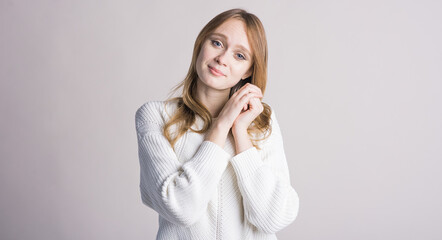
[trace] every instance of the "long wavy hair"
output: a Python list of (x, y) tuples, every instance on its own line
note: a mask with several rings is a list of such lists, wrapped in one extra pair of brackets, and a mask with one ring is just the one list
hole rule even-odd
[[(163, 133), (172, 146), (189, 130), (198, 133), (205, 133), (211, 127), (212, 121), (212, 116), (205, 106), (196, 99), (196, 89), (198, 77), (196, 69), (196, 62), (203, 44), (207, 40), (208, 36), (214, 32), (216, 28), (231, 18), (239, 19), (245, 23), (247, 35), (252, 52), (252, 74), (249, 78), (239, 81), (238, 84), (231, 88), (230, 96), (247, 82), (249, 82), (259, 87), (264, 95), (267, 79), (267, 67), (268, 57), (267, 42), (264, 28), (260, 20), (253, 14), (249, 13), (242, 9), (232, 9), (221, 13), (208, 22), (200, 32), (195, 41), (192, 59), (188, 72), (184, 80), (175, 87), (172, 92), (175, 92), (182, 87), (182, 93), (181, 97), (168, 98), (165, 104), (173, 101), (177, 102), (177, 109), (164, 126)], [(262, 103), (264, 108), (263, 112), (254, 120), (248, 128), (248, 133), (252, 142), (255, 147), (259, 148), (258, 142), (265, 139), (271, 134), (270, 116), (272, 111), (269, 105)], [(195, 122), (197, 116), (201, 117), (204, 123), (202, 129), (193, 129), (192, 126)], [(175, 124), (177, 127), (172, 133), (170, 130)]]

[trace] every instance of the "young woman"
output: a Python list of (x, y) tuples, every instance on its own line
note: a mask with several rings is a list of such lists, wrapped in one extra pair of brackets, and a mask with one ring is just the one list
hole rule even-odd
[(150, 101), (141, 106), (136, 113), (136, 128), (138, 140), (140, 167), (140, 186), (142, 202), (159, 213), (159, 229), (156, 239), (276, 239), (275, 233), (293, 222), (298, 213), (299, 201), (296, 191), (292, 188), (280, 130), (274, 113), (269, 106), (261, 101), (267, 80), (267, 44), (264, 29), (260, 21), (256, 16), (241, 9), (232, 9), (216, 16), (202, 29), (195, 42), (192, 61), (187, 76), (179, 86), (183, 88), (182, 96), (164, 101)]

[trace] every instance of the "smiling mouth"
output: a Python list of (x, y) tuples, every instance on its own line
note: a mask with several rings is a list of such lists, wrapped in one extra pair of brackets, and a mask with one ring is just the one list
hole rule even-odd
[(216, 76), (225, 76), (221, 71), (217, 70), (214, 68), (213, 68), (209, 65), (208, 67), (211, 73)]

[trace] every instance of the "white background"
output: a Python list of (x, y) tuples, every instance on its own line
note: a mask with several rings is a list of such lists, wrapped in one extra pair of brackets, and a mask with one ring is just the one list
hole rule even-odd
[(241, 7), (257, 15), (265, 26), (269, 44), (269, 81), (264, 101), (273, 107), (282, 129), (292, 184), (299, 193), (301, 207), (296, 221), (278, 234), (279, 239), (325, 240), (336, 239), (354, 240), (393, 239), (441, 239), (442, 193), (441, 183), (442, 137), (442, 1), (343, 1), (212, 1), (24, 1), (0, 0), (0, 7), (0, 141), (0, 238), (5, 240), (26, 239), (154, 239), (158, 228), (156, 212), (142, 204), (139, 189), (139, 167), (134, 117), (138, 107), (148, 100), (164, 100), (172, 87), (184, 78), (190, 63), (194, 40), (204, 25), (217, 14), (230, 8)]

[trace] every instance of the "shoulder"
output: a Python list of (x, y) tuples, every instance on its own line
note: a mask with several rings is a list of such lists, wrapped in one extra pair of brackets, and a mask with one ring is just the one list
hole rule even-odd
[(135, 114), (136, 128), (147, 123), (152, 123), (162, 125), (169, 119), (171, 115), (175, 110), (177, 105), (175, 101), (148, 101), (142, 105), (138, 108)]

